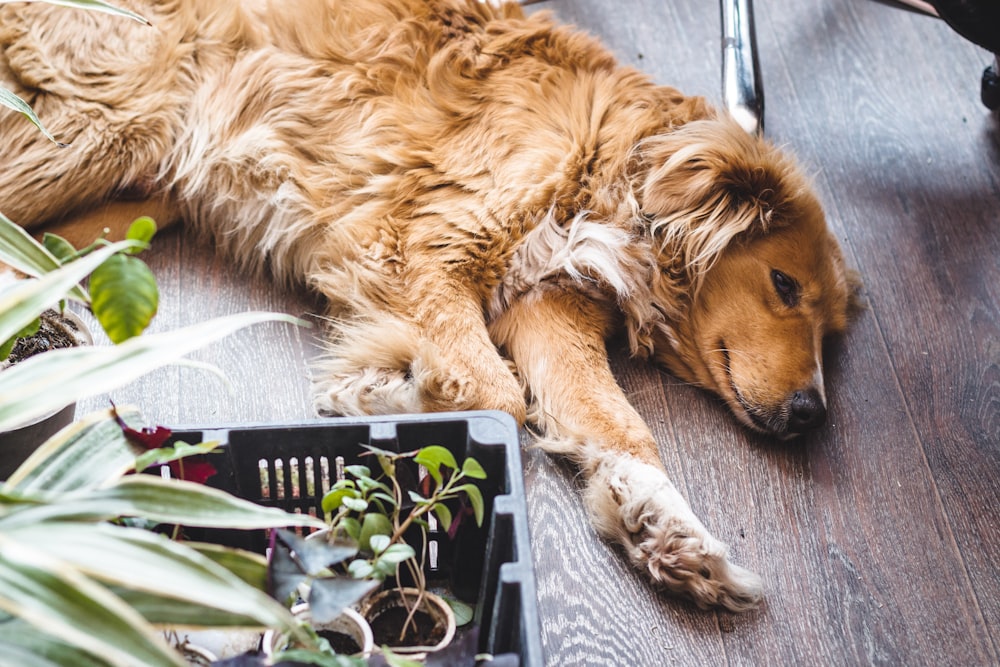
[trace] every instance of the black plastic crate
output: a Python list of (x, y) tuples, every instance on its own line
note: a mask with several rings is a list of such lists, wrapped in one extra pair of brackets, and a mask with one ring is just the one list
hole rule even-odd
[[(213, 427), (187, 427), (175, 430), (172, 440), (189, 442), (219, 441), (227, 445), (209, 456), (217, 471), (207, 484), (260, 504), (322, 517), (321, 499), (344, 466), (361, 463), (375, 468), (373, 457), (364, 456), (363, 444), (401, 453), (434, 444), (446, 447), (460, 460), (471, 456), (481, 463), (488, 479), (477, 481), (484, 499), (485, 517), (482, 529), (471, 522), (463, 526), (453, 542), (442, 531), (431, 531), (428, 536), (432, 556), (426, 567), (429, 585), (444, 585), (457, 597), (475, 601), (475, 622), (481, 627), (480, 650), (494, 655), (515, 654), (524, 667), (542, 666), (543, 662), (517, 426), (508, 414), (491, 411), (322, 419), (284, 423)], [(269, 540), (265, 531), (189, 530), (188, 537), (264, 553)]]

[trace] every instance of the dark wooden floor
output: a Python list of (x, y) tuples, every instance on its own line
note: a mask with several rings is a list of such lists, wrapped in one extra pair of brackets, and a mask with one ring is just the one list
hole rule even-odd
[[(613, 550), (592, 535), (576, 493), (573, 470), (535, 451), (526, 451), (525, 466), (544, 645), (549, 665), (984, 665), (1000, 663), (1000, 129), (978, 101), (978, 77), (989, 58), (938, 21), (869, 0), (757, 0), (756, 15), (770, 138), (793, 149), (811, 172), (848, 259), (863, 275), (869, 308), (827, 362), (832, 413), (827, 427), (806, 441), (780, 445), (746, 433), (713, 398), (623, 358), (615, 362), (620, 379), (660, 440), (663, 461), (708, 527), (730, 544), (736, 561), (761, 573), (767, 591), (762, 609), (742, 616), (703, 611), (652, 591)], [(114, 395), (119, 402), (138, 402), (152, 420), (164, 423), (258, 421), (312, 416), (304, 368), (317, 351), (309, 332), (274, 326), (237, 336), (195, 357), (221, 366), (234, 386), (231, 391), (210, 375), (188, 368), (164, 370)], [(556, 0), (536, 5), (603, 37), (622, 59), (648, 71), (659, 81), (718, 101), (720, 60), (719, 9), (710, 0)], [(165, 297), (157, 328), (164, 329), (249, 307), (304, 314), (318, 309), (308, 298), (226, 274), (224, 264), (176, 233), (162, 237), (154, 263)], [(83, 409), (103, 406), (94, 398)]]

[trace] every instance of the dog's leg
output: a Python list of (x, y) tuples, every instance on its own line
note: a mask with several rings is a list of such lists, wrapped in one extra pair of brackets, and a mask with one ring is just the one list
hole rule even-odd
[(511, 413), (520, 424), (524, 422), (526, 410), (524, 391), (491, 340), (486, 325), (479, 285), (469, 285), (443, 270), (416, 271), (412, 283), (411, 295), (415, 303), (415, 320), (422, 336), (438, 352), (437, 371), (423, 381), (422, 389), (426, 410), (479, 409), (495, 409)]
[(600, 534), (622, 545), (632, 562), (658, 583), (675, 592), (687, 595), (701, 606), (718, 605), (737, 612), (754, 607), (762, 597), (759, 577), (727, 561), (727, 547), (708, 532), (670, 481), (658, 457), (656, 443), (647, 426), (627, 400), (611, 373), (604, 342), (610, 323), (607, 310), (582, 295), (558, 290), (530, 294), (517, 301), (490, 327), (495, 338), (512, 356), (532, 397), (532, 418), (543, 431), (540, 446), (567, 456), (579, 464), (586, 478), (585, 503)]

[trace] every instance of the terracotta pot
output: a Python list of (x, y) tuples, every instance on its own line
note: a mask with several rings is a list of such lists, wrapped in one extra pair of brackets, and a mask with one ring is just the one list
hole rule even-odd
[[(440, 650), (449, 645), (454, 637), (456, 629), (456, 619), (450, 606), (442, 597), (425, 591), (418, 612), (424, 612), (429, 616), (440, 633), (440, 639), (432, 645), (412, 646), (398, 645), (398, 635), (393, 635), (394, 638), (384, 642), (396, 653), (404, 654), (415, 659), (421, 659), (428, 653)], [(397, 619), (405, 616), (409, 608), (417, 598), (419, 591), (414, 588), (394, 588), (384, 590), (367, 599), (362, 605), (360, 612), (373, 628), (373, 633), (377, 634), (380, 618), (384, 621), (387, 614), (391, 614)], [(393, 628), (394, 634), (403, 628), (399, 625)]]
[[(74, 403), (12, 429), (0, 432), (0, 480), (6, 480), (41, 444), (73, 421), (76, 407)], [(76, 314), (66, 309), (61, 315), (76, 326), (82, 344), (93, 344), (93, 337), (88, 327)]]
[[(313, 628), (317, 633), (326, 632), (340, 633), (353, 639), (360, 648), (360, 652), (355, 654), (366, 659), (372, 653), (374, 646), (371, 629), (365, 619), (355, 610), (347, 608), (333, 622), (321, 624), (314, 624)], [(269, 657), (285, 649), (288, 641), (287, 635), (269, 629), (263, 636), (261, 648), (265, 655)], [(294, 615), (304, 621), (311, 623), (309, 608), (307, 602), (293, 606), (291, 610)]]

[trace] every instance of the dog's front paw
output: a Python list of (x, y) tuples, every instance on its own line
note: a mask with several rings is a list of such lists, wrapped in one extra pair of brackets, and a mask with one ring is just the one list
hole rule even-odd
[(589, 478), (584, 497), (596, 528), (604, 536), (621, 544), (634, 565), (647, 573), (652, 580), (673, 592), (688, 596), (701, 607), (720, 606), (735, 612), (745, 611), (758, 605), (762, 597), (761, 581), (757, 575), (728, 561), (726, 545), (711, 536), (694, 514), (663, 471), (627, 455), (603, 454)]
[(314, 401), (317, 412), (321, 414), (359, 416), (357, 415), (420, 412), (423, 407), (418, 388), (407, 372), (389, 369), (363, 368), (351, 373), (327, 373), (314, 382)]

